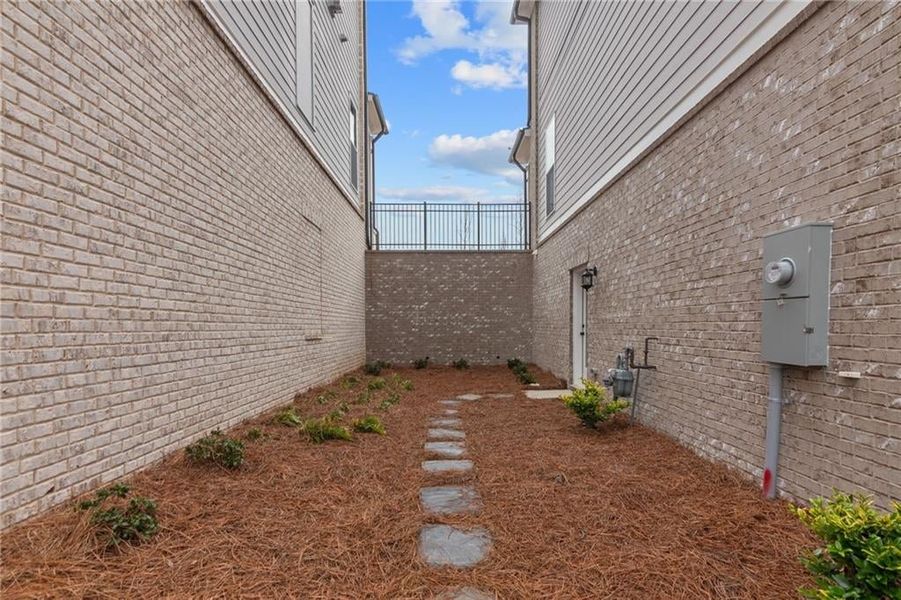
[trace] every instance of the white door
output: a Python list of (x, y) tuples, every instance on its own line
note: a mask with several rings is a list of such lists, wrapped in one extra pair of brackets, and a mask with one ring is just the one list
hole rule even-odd
[(587, 342), (586, 317), (587, 291), (581, 287), (581, 274), (585, 267), (580, 267), (571, 271), (572, 302), (572, 385), (578, 387), (582, 387), (581, 380), (587, 376)]

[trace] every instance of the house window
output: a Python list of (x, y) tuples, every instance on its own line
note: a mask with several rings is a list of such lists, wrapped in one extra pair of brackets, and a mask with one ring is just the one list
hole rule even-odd
[(358, 184), (358, 167), (357, 163), (358, 159), (357, 126), (356, 110), (352, 102), (350, 105), (349, 132), (350, 173), (352, 184), (356, 190)]
[(545, 181), (546, 187), (545, 191), (546, 201), (546, 214), (549, 215), (553, 213), (555, 206), (555, 114), (551, 119), (545, 133), (545, 146), (544, 163)]
[(312, 19), (312, 7), (311, 0), (295, 0), (295, 65), (296, 87), (296, 104), (308, 122), (312, 125), (313, 117), (312, 113), (313, 107), (313, 42)]

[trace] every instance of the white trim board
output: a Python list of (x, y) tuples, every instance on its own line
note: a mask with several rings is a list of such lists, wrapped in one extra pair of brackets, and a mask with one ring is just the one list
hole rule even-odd
[(359, 193), (355, 194), (338, 176), (317, 149), (313, 142), (278, 96), (233, 37), (208, 5), (211, 0), (195, 0), (194, 4), (200, 7), (203, 14), (226, 43), (255, 81), (262, 89), (267, 97), (276, 107), (278, 111), (326, 174), (333, 182), (346, 201), (352, 206), (359, 217), (363, 220), (363, 215)]
[(669, 111), (583, 195), (563, 212), (555, 215), (538, 234), (537, 245), (541, 244), (564, 225), (630, 168), (652, 147), (674, 131), (677, 124), (697, 106), (705, 102), (712, 93), (738, 69), (744, 65), (762, 48), (811, 5), (811, 0), (783, 0), (780, 5), (730, 52), (726, 55), (714, 69), (696, 85)]

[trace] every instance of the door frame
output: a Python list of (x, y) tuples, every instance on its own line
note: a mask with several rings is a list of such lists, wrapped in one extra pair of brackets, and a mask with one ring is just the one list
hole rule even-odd
[(588, 300), (587, 291), (581, 287), (581, 275), (586, 267), (587, 263), (578, 266), (570, 270), (571, 322), (570, 366), (571, 372), (571, 387), (582, 387), (581, 379), (588, 376), (587, 356), (588, 352), (587, 337), (588, 333), (587, 304)]

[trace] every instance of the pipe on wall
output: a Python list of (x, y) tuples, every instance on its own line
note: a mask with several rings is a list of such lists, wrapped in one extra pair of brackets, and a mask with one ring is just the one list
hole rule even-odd
[(783, 365), (770, 362), (768, 371), (769, 384), (766, 433), (765, 444), (765, 460), (762, 485), (762, 491), (765, 498), (772, 499), (777, 496), (778, 486), (778, 470), (780, 443), (783, 397)]

